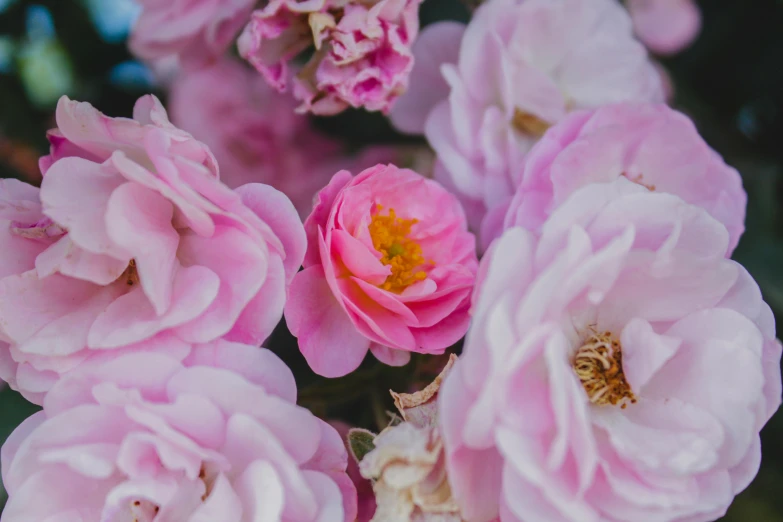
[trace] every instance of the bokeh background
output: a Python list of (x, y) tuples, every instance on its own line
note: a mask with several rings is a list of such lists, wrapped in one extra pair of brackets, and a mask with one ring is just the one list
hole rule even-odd
[[(703, 29), (693, 46), (673, 57), (659, 59), (671, 76), (675, 90), (674, 106), (692, 116), (705, 139), (742, 173), (749, 199), (747, 231), (734, 255), (758, 281), (778, 320), (778, 337), (783, 336), (783, 216), (783, 0), (706, 0), (699, 2), (703, 15)], [(155, 74), (129, 55), (124, 42), (138, 9), (131, 0), (0, 0), (0, 177), (15, 177), (36, 184), (41, 179), (36, 160), (48, 150), (44, 132), (53, 126), (53, 108), (61, 94), (89, 102), (108, 115), (129, 117), (135, 99), (151, 91), (166, 101), (166, 92), (156, 85)], [(386, 410), (392, 409), (386, 389), (400, 390), (428, 381), (441, 363), (416, 356), (407, 368), (394, 369), (367, 362), (358, 372), (340, 380), (326, 381), (310, 373), (284, 325), (280, 326), (267, 344), (292, 367), (301, 389), (300, 402), (323, 417), (338, 418), (373, 430), (387, 421)], [(762, 432), (763, 461), (757, 480), (741, 494), (723, 520), (735, 522), (783, 522), (783, 413), (777, 414)], [(411, 139), (396, 134), (381, 115), (349, 110), (340, 116), (316, 121), (316, 127), (353, 145), (410, 143)], [(4, 440), (22, 420), (37, 409), (5, 386), (0, 393), (0, 441)], [(442, 19), (468, 20), (468, 11), (459, 0), (425, 0), (421, 14), (423, 25)], [(5, 503), (5, 492), (0, 489), (0, 507)]]

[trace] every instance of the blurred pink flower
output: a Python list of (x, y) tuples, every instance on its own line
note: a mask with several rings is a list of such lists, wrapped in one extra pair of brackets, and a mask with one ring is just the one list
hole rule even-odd
[(285, 312), (288, 327), (298, 339), (300, 349), (315, 372), (328, 377), (345, 375), (358, 367), (368, 350), (386, 364), (405, 365), (412, 352), (439, 354), (462, 337), (467, 329), (469, 300), (477, 266), (474, 238), (467, 230), (464, 215), (456, 199), (435, 182), (424, 178), (414, 172), (389, 165), (377, 165), (353, 177), (348, 171), (339, 171), (320, 193), (313, 212), (304, 223), (309, 242), (303, 270), (294, 279)]
[(521, 226), (538, 233), (548, 216), (576, 190), (590, 183), (611, 181), (622, 176), (652, 191), (675, 194), (687, 202), (702, 207), (729, 230), (728, 257), (735, 248), (743, 232), (747, 198), (740, 175), (703, 141), (690, 119), (664, 105), (642, 105), (622, 104), (571, 114), (547, 132), (529, 154), (521, 175), (521, 182), (513, 198), (505, 219), (505, 227)]
[(177, 522), (262, 520), (272, 522), (354, 522), (356, 514), (356, 490), (345, 472), (348, 455), (336, 430), (296, 404), (296, 386), (290, 370), (271, 352), (255, 347), (219, 341), (196, 348), (184, 364), (158, 353), (128, 354), (94, 368), (78, 370), (60, 380), (46, 397), (43, 410), (30, 417), (14, 431), (2, 448), (2, 475), (9, 498), (3, 513), (4, 522), (40, 522), (58, 520)]
[(506, 230), (481, 260), (482, 283), (464, 351), (439, 393), (440, 416), (452, 487), (467, 521), (486, 522), (499, 514), (503, 522), (537, 520), (556, 522), (619, 520), (712, 521), (722, 516), (736, 494), (748, 485), (757, 472), (761, 456), (758, 432), (781, 404), (780, 344), (775, 338), (774, 319), (755, 282), (741, 266), (725, 257), (730, 237), (724, 226), (702, 209), (670, 194), (653, 192), (622, 177), (608, 183), (594, 183), (577, 190), (550, 215), (538, 239), (520, 226)]
[(701, 28), (701, 13), (694, 0), (627, 0), (627, 7), (633, 21), (634, 30), (639, 39), (653, 52), (665, 55), (677, 53), (690, 45), (698, 35)]
[(50, 133), (51, 154), (40, 161), (44, 178), (40, 189), (12, 180), (0, 180), (0, 277), (0, 340), (10, 343), (10, 350), (0, 355), (0, 376), (36, 403), (59, 376), (93, 357), (112, 357), (116, 349), (164, 349), (182, 354), (189, 344), (221, 338), (260, 345), (280, 320), (289, 282), (300, 267), (306, 245), (304, 230), (291, 202), (281, 193), (266, 185), (249, 184), (232, 191), (218, 181), (217, 165), (206, 146), (170, 124), (161, 103), (151, 95), (138, 100), (132, 119), (106, 117), (90, 105), (62, 98), (57, 109), (58, 129)]
[(289, 196), (303, 220), (311, 212), (315, 194), (327, 184), (336, 171), (345, 168), (361, 170), (381, 162), (399, 161), (406, 152), (401, 148), (382, 146), (368, 147), (354, 155), (349, 155), (341, 142), (315, 130), (306, 116), (294, 114), (295, 100), (275, 91), (257, 74), (237, 61), (227, 58), (211, 67), (193, 71), (185, 71), (176, 78), (170, 93), (169, 106), (173, 122), (207, 145), (214, 154), (220, 166), (220, 180), (231, 188), (258, 181), (270, 185)]
[(415, 68), (410, 87), (391, 113), (393, 123), (404, 132), (425, 133), (441, 164), (436, 178), (456, 192), (467, 206), (471, 228), (478, 232), (482, 250), (488, 244), (491, 234), (484, 231), (502, 221), (503, 209), (520, 180), (524, 156), (550, 125), (559, 121), (570, 111), (626, 101), (655, 102), (664, 99), (661, 80), (642, 45), (634, 39), (630, 17), (617, 0), (489, 0), (477, 9), (469, 25), (464, 29), (452, 21), (427, 26), (414, 48), (414, 57), (421, 65)]
[(379, 0), (368, 3), (353, 3), (334, 0), (309, 0), (302, 2), (275, 0), (254, 13), (239, 41), (240, 54), (256, 67), (270, 85), (282, 92), (286, 90), (289, 78), (288, 62), (310, 47), (315, 47), (316, 51), (310, 61), (293, 78), (293, 95), (301, 104), (296, 111), (325, 115), (336, 114), (349, 107), (363, 107), (368, 110), (388, 112), (395, 99), (406, 90), (413, 61), (411, 46), (418, 33), (418, 8), (421, 0)]
[(142, 5), (142, 11), (133, 28), (129, 42), (130, 50), (141, 59), (153, 61), (177, 55), (184, 66), (200, 66), (221, 56), (232, 44), (236, 36), (247, 21), (256, 2), (255, 0), (136, 0)]

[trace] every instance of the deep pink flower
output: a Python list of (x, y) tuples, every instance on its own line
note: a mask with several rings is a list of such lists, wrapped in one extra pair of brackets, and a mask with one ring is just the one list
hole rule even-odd
[(439, 405), (452, 489), (467, 521), (486, 522), (499, 514), (501, 521), (595, 522), (609, 520), (700, 522), (721, 518), (735, 495), (748, 485), (757, 472), (761, 456), (758, 432), (781, 404), (780, 344), (775, 338), (774, 319), (755, 282), (741, 266), (725, 257), (730, 237), (724, 226), (702, 209), (668, 193), (653, 192), (623, 177), (608, 183), (594, 183), (575, 191), (545, 222), (539, 239), (521, 227), (507, 229), (484, 256), (480, 270), (483, 278), (463, 354), (440, 390)]
[(133, 119), (108, 118), (89, 105), (62, 98), (57, 109), (58, 129), (50, 133), (51, 154), (40, 161), (44, 175), (41, 190), (12, 180), (0, 180), (0, 238), (12, 247), (0, 253), (0, 339), (12, 345), (0, 358), (2, 377), (37, 403), (59, 375), (94, 357), (111, 357), (117, 349), (143, 349), (144, 344), (181, 354), (190, 344), (222, 338), (259, 345), (272, 331), (282, 314), (287, 288), (304, 255), (306, 237), (294, 207), (283, 194), (266, 185), (249, 184), (232, 191), (219, 182), (216, 163), (206, 146), (170, 124), (159, 100), (149, 95), (137, 101)]
[(204, 64), (221, 56), (230, 46), (241, 29), (248, 20), (256, 1), (252, 0), (138, 0), (142, 7), (141, 13), (135, 24), (130, 37), (129, 45), (132, 52), (143, 59), (152, 61), (177, 55), (182, 63), (187, 66)]
[(303, 51), (314, 46), (316, 51), (311, 59), (296, 75), (293, 82), (293, 96), (302, 103), (297, 111), (326, 115), (338, 113), (349, 107), (363, 107), (368, 110), (387, 112), (396, 98), (406, 90), (413, 61), (411, 46), (418, 33), (418, 8), (421, 0), (380, 0), (368, 3), (348, 3), (331, 0), (308, 0), (304, 2), (276, 0), (254, 13), (239, 41), (240, 54), (256, 67), (268, 82), (282, 92), (286, 90), (290, 74), (288, 63)]
[[(661, 80), (642, 45), (634, 39), (630, 17), (617, 0), (488, 0), (477, 9), (469, 25), (463, 30), (453, 22), (435, 24), (426, 28), (414, 50), (416, 61), (427, 64), (415, 69), (410, 87), (392, 113), (392, 121), (403, 131), (425, 133), (442, 166), (436, 179), (453, 188), (466, 206), (474, 208), (469, 214), (471, 228), (478, 232), (482, 249), (489, 243), (491, 226), (502, 221), (503, 209), (520, 180), (524, 156), (547, 129), (571, 111), (626, 101), (654, 102), (663, 100)], [(433, 75), (439, 66), (443, 81)]]
[(698, 35), (701, 28), (701, 13), (694, 0), (627, 0), (627, 7), (630, 13), (636, 34), (641, 41), (652, 51), (659, 54), (674, 54), (689, 46)]
[(505, 226), (522, 226), (534, 232), (538, 231), (548, 216), (577, 189), (590, 183), (610, 181), (622, 176), (651, 190), (675, 194), (687, 202), (702, 207), (729, 230), (728, 256), (734, 249), (743, 231), (747, 197), (739, 174), (705, 143), (689, 118), (663, 105), (638, 105), (625, 104), (574, 113), (547, 132), (529, 154), (521, 176), (521, 181), (505, 219)]
[(30, 417), (14, 431), (2, 448), (2, 481), (10, 497), (3, 512), (3, 522), (37, 522), (64, 520), (163, 522), (243, 522), (253, 520), (275, 522), (354, 522), (356, 514), (356, 490), (346, 474), (347, 453), (336, 430), (296, 404), (296, 386), (290, 370), (271, 352), (255, 347), (219, 341), (195, 348), (184, 364), (160, 353), (127, 354), (98, 367), (78, 369), (58, 382), (46, 397), (43, 410)]
[(381, 162), (396, 161), (403, 153), (394, 147), (370, 147), (350, 156), (341, 142), (315, 130), (306, 116), (294, 114), (295, 102), (291, 97), (277, 93), (255, 72), (236, 61), (227, 58), (208, 68), (184, 72), (177, 77), (170, 93), (169, 104), (172, 120), (175, 124), (209, 146), (220, 166), (221, 181), (232, 188), (251, 182), (259, 182), (271, 185), (289, 196), (303, 220), (311, 212), (315, 194), (328, 183), (336, 170), (349, 166), (353, 169), (361, 170)]
[(378, 165), (353, 177), (348, 171), (339, 171), (320, 193), (313, 212), (304, 223), (309, 242), (303, 270), (294, 279), (285, 312), (288, 327), (298, 339), (300, 348), (314, 372), (330, 377), (344, 375), (358, 367), (368, 350), (385, 363), (399, 365), (408, 361), (411, 352), (439, 354), (462, 337), (467, 329), (469, 300), (477, 265), (473, 235), (467, 232), (465, 218), (457, 199), (436, 183), (413, 172), (390, 165)]

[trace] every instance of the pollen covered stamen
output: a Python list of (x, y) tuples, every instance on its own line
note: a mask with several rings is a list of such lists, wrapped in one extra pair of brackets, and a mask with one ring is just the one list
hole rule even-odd
[(409, 238), (412, 226), (418, 223), (418, 219), (406, 219), (397, 217), (393, 208), (389, 208), (387, 215), (381, 215), (382, 206), (376, 205), (375, 212), (369, 225), (369, 229), (374, 248), (382, 254), (381, 263), (391, 268), (391, 273), (380, 287), (386, 290), (399, 293), (412, 284), (425, 279), (427, 275), (424, 265), (432, 265), (435, 263), (424, 259), (421, 246), (415, 241)]
[(595, 333), (588, 337), (576, 353), (573, 364), (575, 372), (582, 384), (591, 403), (598, 405), (615, 405), (620, 404), (624, 410), (628, 403), (636, 403), (636, 399), (623, 373), (622, 360), (622, 350), (620, 342), (612, 336), (611, 332)]

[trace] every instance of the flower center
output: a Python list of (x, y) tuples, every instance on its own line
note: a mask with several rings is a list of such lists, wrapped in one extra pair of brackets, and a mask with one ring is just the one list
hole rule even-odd
[(534, 115), (516, 108), (512, 118), (512, 124), (519, 132), (537, 137), (541, 137), (547, 131), (550, 126), (550, 124)]
[(136, 266), (136, 263), (134, 259), (131, 259), (128, 266), (119, 279), (125, 281), (128, 286), (132, 286), (136, 285), (140, 282)]
[(418, 219), (405, 219), (397, 217), (393, 208), (389, 209), (386, 215), (380, 215), (381, 205), (376, 205), (377, 213), (372, 218), (369, 229), (374, 248), (382, 254), (381, 262), (391, 268), (391, 273), (380, 287), (386, 290), (398, 293), (414, 283), (425, 279), (427, 275), (423, 265), (427, 263), (434, 264), (434, 262), (425, 260), (422, 254), (422, 247), (416, 242), (408, 237), (412, 226), (418, 223)]
[(611, 332), (598, 333), (594, 332), (584, 343), (576, 353), (573, 364), (575, 372), (584, 388), (590, 401), (597, 405), (613, 405), (621, 404), (621, 408), (625, 409), (628, 402), (636, 404), (636, 399), (623, 373), (622, 360), (622, 349), (619, 341), (612, 336)]

